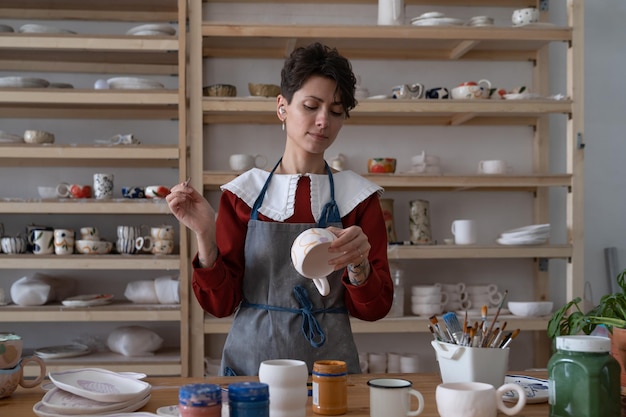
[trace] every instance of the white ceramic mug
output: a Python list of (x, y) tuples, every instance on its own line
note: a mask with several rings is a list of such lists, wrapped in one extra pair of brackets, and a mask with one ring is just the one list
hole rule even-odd
[(479, 162), (478, 168), (478, 172), (482, 174), (501, 174), (506, 173), (509, 169), (505, 160), (483, 160)]
[(461, 219), (453, 221), (451, 227), (451, 231), (454, 236), (455, 240), (455, 244), (460, 245), (468, 245), (476, 243), (477, 237), (476, 225), (474, 220)]
[[(439, 384), (436, 389), (436, 399), (437, 409), (441, 417), (496, 417), (499, 411), (510, 416), (517, 414), (522, 410), (526, 403), (526, 396), (524, 390), (520, 385), (511, 383), (502, 385), (497, 389), (490, 384), (475, 382), (456, 382)], [(504, 393), (510, 391), (515, 391), (518, 395), (519, 399), (517, 403), (509, 407), (505, 404), (502, 398)]]
[(420, 362), (419, 355), (415, 354), (408, 354), (406, 353), (401, 355), (400, 362), (400, 373), (420, 373)]
[(308, 369), (305, 361), (286, 359), (264, 360), (259, 367), (259, 381), (268, 385), (269, 389), (269, 394), (271, 399), (269, 409), (271, 417), (304, 417), (306, 414), (306, 405), (308, 397), (307, 381), (308, 377)]
[(423, 304), (416, 303), (412, 303), (411, 308), (414, 315), (425, 316), (430, 316), (440, 314), (443, 312), (444, 307), (444, 303), (421, 303)]
[(263, 168), (267, 163), (267, 159), (264, 155), (256, 154), (258, 155), (240, 154), (232, 154), (229, 159), (229, 164), (231, 169), (237, 171), (245, 171), (251, 169), (255, 167), (259, 168)]
[(387, 373), (387, 363), (388, 365), (387, 353), (383, 352), (372, 352), (368, 354), (368, 361), (369, 373)]
[(110, 199), (113, 197), (114, 179), (114, 175), (110, 173), (94, 173), (93, 176), (93, 191), (95, 199)]
[(117, 239), (135, 239), (141, 235), (141, 227), (139, 226), (122, 225), (118, 225), (116, 231), (117, 229)]
[(92, 227), (88, 226), (86, 227), (82, 227), (80, 228), (81, 240), (91, 240), (96, 241), (100, 240), (99, 231), (96, 227)]
[(445, 306), (445, 309), (449, 311), (453, 311), (466, 310), (471, 308), (473, 304), (471, 300), (469, 299), (465, 299), (467, 300), (457, 301), (448, 301)]
[(448, 300), (448, 293), (442, 292), (439, 294), (415, 295), (412, 295), (411, 298), (412, 303), (417, 304), (440, 303), (446, 304)]
[(411, 291), (412, 295), (417, 296), (436, 295), (440, 296), (442, 290), (440, 286), (436, 284), (432, 285), (415, 285), (411, 287)]
[(152, 238), (149, 236), (140, 236), (135, 239), (135, 246), (137, 251), (141, 251), (148, 252), (152, 250), (153, 244)]
[(328, 263), (329, 260), (340, 255), (328, 252), (328, 248), (335, 239), (335, 235), (326, 229), (320, 228), (312, 228), (306, 230), (299, 235), (294, 241), (291, 248), (291, 256), (292, 262), (297, 272), (306, 278), (312, 279), (320, 294), (324, 296), (329, 294), (330, 290), (330, 286), (326, 277), (334, 271), (334, 266)]
[(466, 291), (466, 286), (464, 283), (460, 282), (461, 283), (452, 284), (436, 283), (438, 284), (434, 284), (442, 289), (441, 290), (448, 293), (455, 292), (461, 293)]
[(70, 229), (54, 229), (54, 250), (57, 255), (69, 255), (74, 253), (75, 235), (74, 230)]
[(160, 226), (151, 227), (150, 232), (151, 230), (151, 237), (156, 240), (173, 240), (175, 235), (175, 231), (174, 226), (170, 225), (162, 225)]
[(152, 242), (152, 246), (150, 250), (153, 254), (158, 254), (163, 255), (172, 253), (174, 249), (174, 240), (155, 240)]
[(539, 22), (539, 10), (533, 7), (525, 8), (515, 10), (512, 15), (512, 23), (515, 25), (523, 25), (531, 23)]
[[(367, 384), (370, 388), (370, 417), (393, 417), (416, 416), (422, 413), (424, 406), (424, 398), (420, 392), (412, 388), (412, 384), (409, 380), (390, 378), (370, 379)], [(414, 396), (418, 402), (418, 406), (416, 410), (411, 410), (410, 405), (410, 396)]]
[(0, 242), (1, 246), (3, 252), (9, 254), (17, 254), (26, 252), (27, 248), (27, 242), (25, 238), (19, 235), (14, 237), (6, 236), (1, 238)]
[(400, 25), (404, 24), (405, 10), (404, 0), (378, 0), (378, 16), (377, 21), (378, 25)]
[(478, 284), (476, 285), (468, 285), (466, 288), (466, 292), (471, 295), (478, 294), (487, 294), (492, 295), (498, 293), (498, 286), (495, 284)]
[(123, 254), (133, 254), (137, 253), (136, 242), (136, 238), (118, 238), (116, 242), (116, 249), (118, 253)]

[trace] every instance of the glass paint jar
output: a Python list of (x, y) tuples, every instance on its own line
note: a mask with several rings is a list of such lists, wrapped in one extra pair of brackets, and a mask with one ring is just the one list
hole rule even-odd
[(344, 361), (330, 360), (321, 360), (314, 363), (312, 375), (312, 409), (314, 413), (325, 415), (338, 415), (347, 413), (347, 366)]
[(179, 404), (178, 408), (180, 417), (221, 417), (221, 406), (222, 398), (221, 387), (216, 384), (197, 383), (181, 386), (179, 390)]
[(556, 347), (557, 351), (548, 362), (549, 408), (549, 417), (620, 417), (620, 365), (610, 354), (611, 340), (604, 337), (580, 335), (575, 336), (560, 336), (556, 338)]
[(239, 382), (228, 385), (228, 393), (230, 413), (230, 417), (269, 417), (269, 388), (268, 384), (257, 382)]

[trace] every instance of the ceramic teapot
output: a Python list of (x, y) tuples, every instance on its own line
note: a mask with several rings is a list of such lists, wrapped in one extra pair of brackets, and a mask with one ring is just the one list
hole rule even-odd
[(392, 97), (396, 99), (418, 99), (423, 98), (425, 90), (423, 84), (417, 83), (412, 84), (406, 84), (400, 85), (393, 87), (392, 92)]

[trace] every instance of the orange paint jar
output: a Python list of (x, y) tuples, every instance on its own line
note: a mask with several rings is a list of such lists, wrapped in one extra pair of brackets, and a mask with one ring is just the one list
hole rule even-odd
[(330, 360), (322, 360), (314, 363), (312, 375), (312, 409), (314, 413), (325, 415), (338, 415), (347, 413), (347, 366), (344, 361)]

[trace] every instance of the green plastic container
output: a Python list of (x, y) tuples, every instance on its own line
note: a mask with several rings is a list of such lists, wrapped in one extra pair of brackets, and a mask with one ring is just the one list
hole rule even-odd
[(559, 336), (556, 340), (556, 347), (557, 351), (548, 362), (549, 394), (550, 417), (620, 417), (620, 365), (610, 354), (610, 339), (604, 337), (582, 336)]

